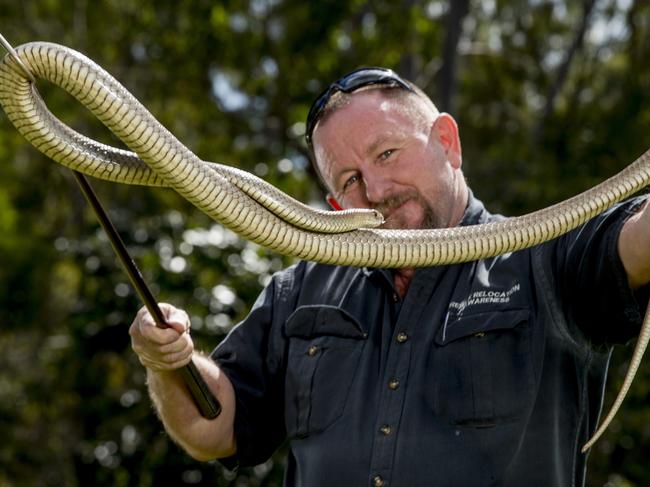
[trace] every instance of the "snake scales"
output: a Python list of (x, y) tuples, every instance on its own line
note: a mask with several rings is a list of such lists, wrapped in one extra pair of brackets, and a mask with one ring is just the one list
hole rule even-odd
[[(199, 159), (167, 130), (123, 87), (103, 69), (80, 53), (56, 44), (38, 42), (21, 45), (15, 50), (23, 66), (8, 54), (0, 64), (0, 103), (11, 121), (23, 136), (44, 154), (67, 167), (99, 178), (122, 183), (171, 187), (202, 211), (245, 238), (278, 252), (303, 259), (332, 264), (392, 268), (427, 266), (460, 263), (494, 256), (530, 247), (568, 232), (621, 200), (645, 187), (650, 181), (650, 151), (645, 153), (620, 173), (589, 190), (556, 205), (525, 215), (490, 224), (431, 230), (397, 230), (375, 229), (381, 222), (381, 215), (371, 210), (355, 210), (344, 212), (319, 212), (303, 205), (261, 180), (243, 171)], [(129, 152), (98, 143), (76, 132), (58, 120), (47, 108), (23, 68), (37, 76), (55, 83), (80, 101), (134, 152)], [(603, 432), (619, 408), (636, 373), (650, 336), (650, 318), (647, 314), (623, 385), (609, 413), (596, 433), (582, 449), (587, 450)]]

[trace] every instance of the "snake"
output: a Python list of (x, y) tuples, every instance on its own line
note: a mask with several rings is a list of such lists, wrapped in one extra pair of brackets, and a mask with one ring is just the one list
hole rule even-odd
[[(380, 229), (384, 217), (374, 210), (360, 209), (329, 211), (314, 209), (298, 201), (256, 176), (231, 166), (202, 160), (178, 140), (125, 88), (106, 71), (82, 53), (61, 45), (47, 42), (31, 42), (19, 46), (0, 61), (0, 104), (13, 125), (39, 151), (64, 166), (100, 179), (121, 183), (172, 188), (204, 213), (241, 236), (273, 251), (300, 259), (335, 265), (395, 268), (448, 265), (488, 258), (532, 247), (566, 233), (650, 184), (650, 150), (612, 177), (569, 199), (527, 214), (479, 225), (432, 229)], [(115, 148), (95, 141), (68, 127), (50, 112), (38, 92), (34, 78), (44, 79), (62, 88), (93, 113), (129, 150)], [(607, 416), (582, 449), (585, 453), (603, 433), (619, 409), (633, 381), (650, 338), (650, 313), (646, 312), (636, 345), (622, 386)]]

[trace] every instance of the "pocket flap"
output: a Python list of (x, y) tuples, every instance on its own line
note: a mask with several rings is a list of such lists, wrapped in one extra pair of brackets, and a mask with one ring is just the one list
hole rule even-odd
[(443, 325), (438, 332), (435, 340), (437, 344), (443, 346), (455, 340), (497, 330), (505, 330), (514, 328), (521, 323), (527, 321), (530, 313), (528, 309), (513, 309), (515, 310), (493, 311), (495, 312), (473, 314), (450, 320)]
[(326, 305), (307, 305), (298, 307), (287, 319), (285, 328), (286, 336), (304, 338), (308, 339), (319, 336), (335, 336), (343, 338), (349, 338), (362, 339), (367, 337), (367, 335), (356, 318), (355, 318), (343, 309), (334, 306)]

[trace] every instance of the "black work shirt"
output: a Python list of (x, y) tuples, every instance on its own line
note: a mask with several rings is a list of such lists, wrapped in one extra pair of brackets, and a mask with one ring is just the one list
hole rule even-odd
[[(391, 271), (301, 263), (277, 274), (255, 303), (250, 315), (228, 335), (212, 354), (233, 384), (236, 396), (237, 455), (229, 461), (249, 466), (265, 461), (287, 437), (291, 442), (285, 481), (286, 486), (405, 486), (581, 486), (584, 482), (586, 457), (578, 451), (595, 428), (602, 401), (610, 344), (626, 342), (637, 335), (643, 313), (630, 290), (617, 250), (617, 237), (626, 217), (639, 205), (639, 199), (620, 205), (564, 236), (534, 248), (470, 263), (417, 269), (403, 302), (395, 292)], [(500, 218), (487, 213), (480, 201), (471, 196), (461, 225), (484, 223)]]

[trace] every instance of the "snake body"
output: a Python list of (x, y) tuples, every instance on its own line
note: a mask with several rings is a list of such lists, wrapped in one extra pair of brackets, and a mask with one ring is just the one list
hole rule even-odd
[[(118, 149), (94, 141), (76, 132), (58, 120), (47, 108), (32, 83), (12, 56), (7, 55), (0, 64), (0, 102), (9, 119), (24, 137), (43, 153), (66, 167), (106, 180), (123, 183), (171, 187), (202, 211), (243, 237), (280, 253), (328, 264), (392, 268), (453, 264), (486, 258), (527, 248), (566, 233), (630, 195), (645, 187), (650, 181), (650, 150), (618, 174), (591, 189), (558, 204), (526, 215), (488, 224), (431, 230), (394, 230), (370, 228), (381, 224), (381, 216), (371, 210), (339, 212), (319, 212), (299, 203), (262, 180), (241, 170), (201, 160), (171, 134), (123, 87), (109, 74), (87, 57), (66, 47), (51, 43), (35, 42), (21, 45), (15, 50), (23, 65), (37, 77), (46, 79), (64, 89), (84, 105), (134, 152)], [(618, 409), (633, 379), (650, 336), (650, 320), (647, 313), (624, 384), (608, 416), (584, 449), (589, 447), (603, 432)]]

